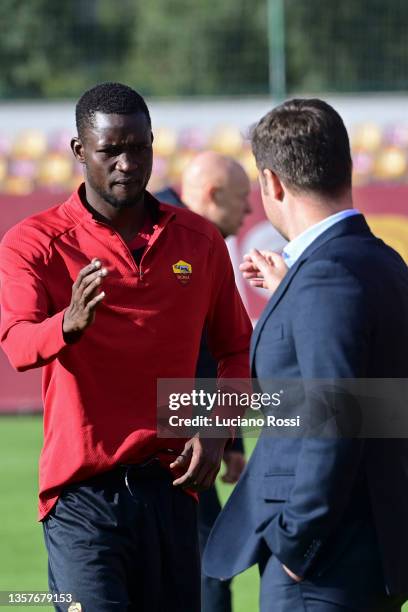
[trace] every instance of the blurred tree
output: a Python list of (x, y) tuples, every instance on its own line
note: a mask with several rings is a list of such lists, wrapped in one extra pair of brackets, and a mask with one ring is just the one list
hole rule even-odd
[(117, 69), (129, 45), (133, 27), (134, 1), (124, 0), (114, 4), (111, 0), (63, 0), (59, 2), (52, 0), (32, 0), (28, 3), (21, 0), (0, 0), (0, 22), (2, 26), (2, 35), (0, 41), (1, 58), (0, 93), (1, 98), (18, 97), (48, 97), (52, 98), (77, 96), (80, 91), (96, 82), (116, 78)]
[[(0, 42), (0, 98), (76, 97), (87, 87), (104, 80), (121, 80), (133, 85), (144, 94), (161, 96), (259, 94), (268, 93), (268, 64), (266, 0), (223, 0), (218, 3), (197, 0), (61, 0), (0, 0), (1, 37)], [(317, 0), (285, 0), (287, 73), (288, 90), (293, 92), (397, 90), (407, 89), (408, 51), (405, 34), (406, 0), (344, 0), (340, 3)]]
[(266, 9), (264, 0), (224, 0), (218, 3), (195, 2), (191, 0), (154, 0), (139, 7), (134, 34), (133, 44), (126, 62), (125, 73), (137, 75), (137, 80), (145, 92), (154, 95), (214, 95), (265, 92), (268, 78), (268, 64), (265, 16)]
[(227, 0), (213, 5), (187, 0), (154, 0), (144, 3), (133, 0), (125, 0), (115, 3), (110, 0), (33, 0), (29, 3), (18, 0), (3, 0), (0, 4), (0, 20), (3, 32), (0, 44), (2, 63), (0, 74), (0, 97), (56, 97), (75, 96), (86, 87), (103, 80), (122, 80), (134, 84), (146, 94), (162, 95), (227, 94), (264, 92), (268, 74), (264, 0)]
[(363, 91), (406, 90), (408, 86), (408, 47), (406, 37), (406, 28), (407, 8), (405, 0), (343, 0), (339, 3), (326, 2), (321, 0), (309, 0), (302, 2), (295, 0), (286, 0), (287, 58), (288, 84), (290, 90), (316, 92), (323, 91), (356, 92)]

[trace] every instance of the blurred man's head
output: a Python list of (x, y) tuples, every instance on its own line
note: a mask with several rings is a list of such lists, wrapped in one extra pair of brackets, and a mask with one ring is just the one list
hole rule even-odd
[(250, 212), (249, 198), (250, 190), (250, 181), (245, 171), (240, 164), (232, 159), (214, 152), (207, 151), (197, 155), (185, 169), (182, 176), (181, 197), (187, 207), (214, 223), (219, 229), (223, 236), (235, 235), (238, 231), (246, 214)]
[(296, 99), (287, 101), (266, 114), (255, 127), (252, 134), (252, 147), (259, 173), (262, 196), (266, 213), (271, 222), (287, 237), (284, 216), (288, 208), (283, 206), (286, 199), (308, 202), (330, 214), (342, 208), (344, 202), (350, 198), (351, 186), (352, 164), (349, 141), (346, 129), (340, 116), (329, 104), (317, 99)]

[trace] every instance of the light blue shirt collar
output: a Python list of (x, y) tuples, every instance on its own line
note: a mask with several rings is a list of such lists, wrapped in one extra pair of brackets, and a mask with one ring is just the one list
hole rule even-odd
[(346, 209), (332, 215), (313, 225), (299, 235), (287, 244), (284, 248), (282, 254), (286, 264), (289, 268), (293, 266), (305, 250), (313, 243), (315, 239), (328, 229), (340, 221), (349, 217), (356, 215), (361, 214), (357, 209)]

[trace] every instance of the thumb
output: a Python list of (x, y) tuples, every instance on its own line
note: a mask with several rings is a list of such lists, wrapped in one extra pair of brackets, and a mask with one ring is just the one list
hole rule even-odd
[(284, 257), (280, 254), (275, 252), (268, 252), (268, 256), (273, 264), (277, 269), (278, 270), (283, 270), (287, 268)]

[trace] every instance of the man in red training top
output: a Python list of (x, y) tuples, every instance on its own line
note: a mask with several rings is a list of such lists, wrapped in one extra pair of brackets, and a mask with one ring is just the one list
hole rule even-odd
[[(41, 455), (39, 516), (43, 523), (49, 559), (49, 583), (52, 593), (69, 594), (55, 608), (66, 612), (71, 600), (80, 603), (84, 611), (198, 612), (200, 579), (195, 500), (185, 489), (200, 490), (212, 485), (219, 468), (227, 439), (162, 440), (157, 438), (156, 411), (156, 378), (194, 378), (202, 330), (206, 323), (210, 350), (219, 364), (218, 377), (231, 378), (248, 377), (248, 348), (251, 326), (236, 289), (228, 253), (222, 237), (212, 224), (187, 211), (159, 203), (146, 190), (152, 168), (152, 138), (150, 114), (142, 97), (124, 84), (103, 83), (84, 93), (75, 108), (78, 134), (71, 144), (75, 158), (83, 165), (85, 182), (66, 202), (23, 221), (6, 234), (0, 248), (1, 311), (1, 343), (13, 366), (20, 371), (43, 366), (44, 444)], [(190, 270), (180, 283), (177, 264)]]

